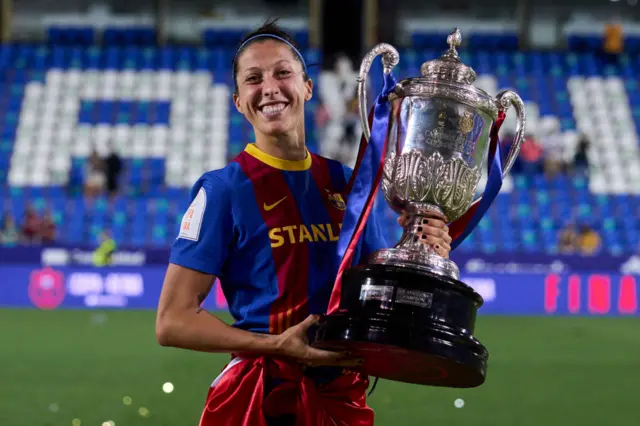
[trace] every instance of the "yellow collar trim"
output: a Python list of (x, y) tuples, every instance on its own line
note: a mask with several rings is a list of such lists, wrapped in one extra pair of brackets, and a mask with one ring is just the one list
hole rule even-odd
[(312, 161), (312, 157), (307, 149), (305, 147), (306, 155), (305, 160), (287, 160), (278, 158), (270, 155), (261, 150), (254, 144), (250, 143), (245, 147), (245, 152), (262, 162), (277, 169), (288, 171), (302, 171), (307, 170), (311, 167)]

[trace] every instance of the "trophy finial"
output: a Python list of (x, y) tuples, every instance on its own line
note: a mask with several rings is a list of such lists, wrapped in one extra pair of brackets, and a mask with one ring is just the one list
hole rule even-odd
[(454, 31), (447, 37), (447, 42), (449, 45), (449, 51), (444, 55), (450, 58), (455, 58), (455, 59), (459, 58), (458, 52), (456, 51), (456, 47), (460, 46), (462, 41), (462, 35), (459, 28), (457, 26)]
[(434, 78), (440, 81), (449, 81), (469, 85), (475, 81), (476, 75), (473, 69), (463, 63), (456, 49), (462, 42), (462, 33), (457, 26), (453, 32), (448, 35), (447, 40), (449, 48), (440, 58), (426, 62), (421, 67), (421, 72), (422, 76), (430, 79)]

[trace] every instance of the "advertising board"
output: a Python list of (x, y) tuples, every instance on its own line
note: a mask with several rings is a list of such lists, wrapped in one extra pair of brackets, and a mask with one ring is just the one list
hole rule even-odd
[[(631, 274), (605, 273), (497, 273), (464, 273), (461, 279), (484, 297), (484, 304), (479, 314), (506, 315), (595, 315), (600, 316), (639, 315), (639, 277)], [(0, 266), (0, 307), (53, 309), (68, 308), (100, 309), (104, 308), (123, 309), (156, 309), (166, 267), (160, 266), (95, 268), (91, 267), (44, 267), (39, 265)], [(212, 311), (226, 309), (226, 300), (217, 282), (203, 306)]]

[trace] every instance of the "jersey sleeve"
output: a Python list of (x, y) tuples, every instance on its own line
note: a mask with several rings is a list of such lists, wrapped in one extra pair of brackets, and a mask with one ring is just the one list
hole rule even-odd
[(220, 277), (223, 273), (223, 267), (232, 247), (234, 239), (233, 235), (234, 225), (232, 210), (231, 192), (221, 178), (209, 173), (202, 176), (194, 185), (191, 191), (191, 203), (183, 217), (178, 236), (171, 249), (170, 262), (188, 268)]
[[(387, 248), (387, 242), (385, 237), (380, 219), (380, 215), (374, 205), (368, 218), (363, 232), (359, 259), (359, 263), (365, 262), (369, 256), (379, 249)], [(352, 175), (353, 171), (351, 168), (343, 165), (343, 169), (346, 181), (348, 182)]]

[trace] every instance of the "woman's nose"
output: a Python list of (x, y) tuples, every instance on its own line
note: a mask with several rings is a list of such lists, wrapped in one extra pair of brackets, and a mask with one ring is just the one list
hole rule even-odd
[(279, 84), (278, 80), (272, 77), (269, 76), (264, 78), (262, 84), (262, 88), (263, 96), (271, 96), (275, 95), (279, 93)]

